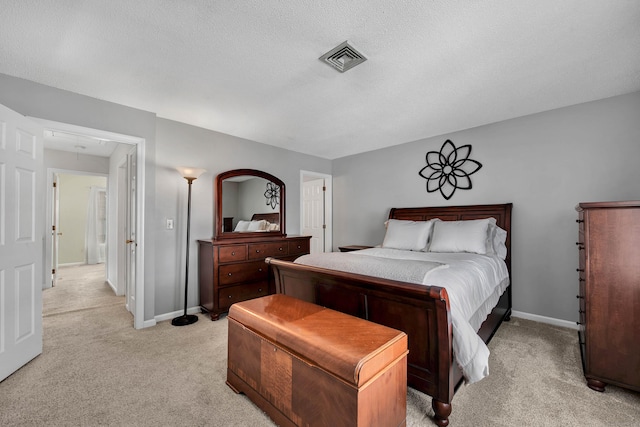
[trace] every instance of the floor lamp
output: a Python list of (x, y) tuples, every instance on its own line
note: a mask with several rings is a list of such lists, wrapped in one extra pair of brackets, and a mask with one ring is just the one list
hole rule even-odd
[(177, 169), (188, 182), (188, 202), (187, 215), (186, 248), (185, 282), (184, 311), (184, 315), (172, 319), (172, 325), (177, 326), (183, 326), (195, 323), (199, 318), (195, 315), (188, 315), (187, 311), (189, 265), (190, 230), (191, 202), (191, 190), (192, 182), (198, 178), (206, 170), (197, 168), (183, 167), (178, 167)]

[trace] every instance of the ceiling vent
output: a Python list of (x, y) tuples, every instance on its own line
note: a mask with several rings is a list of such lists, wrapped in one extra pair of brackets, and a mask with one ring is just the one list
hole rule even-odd
[(328, 64), (342, 73), (367, 60), (367, 58), (356, 50), (346, 41), (323, 55), (319, 59)]

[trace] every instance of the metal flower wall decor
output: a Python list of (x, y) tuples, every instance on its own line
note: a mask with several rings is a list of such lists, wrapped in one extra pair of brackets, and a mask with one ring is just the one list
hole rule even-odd
[(450, 140), (446, 140), (443, 144), (439, 152), (435, 151), (429, 151), (426, 155), (426, 163), (428, 164), (419, 171), (419, 175), (426, 179), (426, 189), (429, 193), (434, 192), (439, 190), (443, 197), (448, 200), (452, 197), (456, 189), (462, 189), (466, 190), (472, 188), (472, 184), (470, 176), (481, 168), (482, 164), (475, 160), (469, 159), (470, 154), (472, 149), (471, 145), (466, 145), (456, 148)]
[(272, 182), (268, 182), (266, 185), (266, 190), (264, 194), (266, 201), (266, 205), (270, 205), (274, 210), (279, 203), (280, 193), (280, 187)]

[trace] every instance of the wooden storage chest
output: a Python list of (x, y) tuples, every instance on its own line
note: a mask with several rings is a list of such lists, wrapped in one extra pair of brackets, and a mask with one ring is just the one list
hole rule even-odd
[(231, 305), (229, 313), (228, 358), (227, 384), (237, 392), (244, 393), (280, 426), (404, 426), (406, 421), (406, 375), (407, 335), (403, 332), (280, 294), (275, 294)]

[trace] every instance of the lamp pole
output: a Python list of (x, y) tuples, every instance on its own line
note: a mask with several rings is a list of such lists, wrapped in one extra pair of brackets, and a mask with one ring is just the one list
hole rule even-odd
[(191, 190), (192, 182), (197, 178), (184, 176), (188, 183), (188, 199), (187, 216), (186, 249), (185, 283), (184, 310), (184, 315), (172, 319), (172, 325), (177, 326), (183, 326), (192, 324), (198, 321), (198, 317), (195, 315), (188, 315), (187, 310), (188, 300), (187, 302), (188, 294), (189, 261), (190, 231), (191, 201)]

